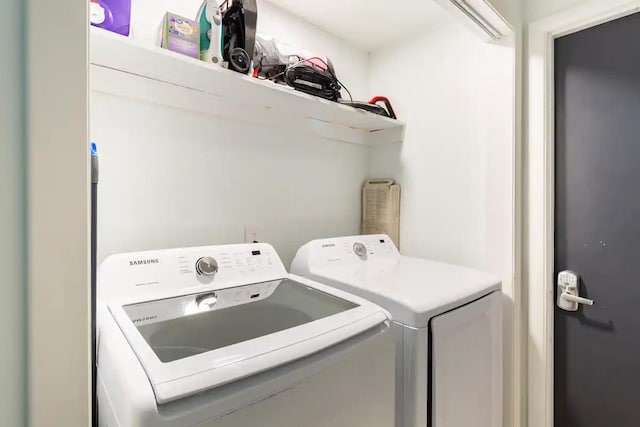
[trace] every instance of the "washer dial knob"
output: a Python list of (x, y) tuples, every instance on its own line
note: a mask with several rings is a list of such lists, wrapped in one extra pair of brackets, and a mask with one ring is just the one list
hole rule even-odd
[(207, 256), (199, 258), (196, 262), (196, 271), (198, 275), (211, 276), (215, 275), (218, 271), (218, 266), (217, 262), (214, 258)]
[(364, 257), (366, 255), (367, 251), (365, 245), (362, 243), (356, 242), (358, 243), (354, 243), (353, 248), (354, 253), (358, 256), (360, 257)]

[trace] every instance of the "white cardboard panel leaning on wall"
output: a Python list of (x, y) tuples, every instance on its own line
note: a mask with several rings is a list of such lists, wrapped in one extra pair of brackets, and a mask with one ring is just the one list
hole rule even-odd
[(400, 186), (391, 179), (369, 179), (363, 184), (362, 195), (362, 221), (361, 230), (362, 234), (386, 234), (392, 239), (398, 249), (400, 247), (399, 232), (400, 222), (400, 199), (401, 195)]

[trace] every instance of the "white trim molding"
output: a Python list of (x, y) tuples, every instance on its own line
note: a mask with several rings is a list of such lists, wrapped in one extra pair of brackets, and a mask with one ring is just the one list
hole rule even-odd
[(32, 427), (57, 426), (86, 427), (91, 425), (90, 324), (90, 203), (88, 108), (88, 2), (75, 0), (27, 0), (26, 5), (26, 51), (27, 116), (28, 206), (27, 210), (28, 248), (27, 264), (28, 274), (28, 425)]
[(553, 335), (554, 291), (554, 144), (554, 39), (640, 11), (640, 1), (618, 0), (593, 0), (582, 5), (532, 23), (528, 27), (527, 82), (525, 93), (526, 121), (523, 163), (524, 171), (523, 222), (523, 279), (528, 302), (528, 427), (553, 427), (554, 417), (553, 374), (554, 339)]

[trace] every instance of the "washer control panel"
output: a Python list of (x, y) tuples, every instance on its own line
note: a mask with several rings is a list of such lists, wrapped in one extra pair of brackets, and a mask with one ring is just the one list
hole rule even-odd
[[(287, 272), (275, 250), (271, 245), (264, 243), (244, 244), (186, 248), (120, 254), (109, 257), (104, 261), (99, 270), (98, 289), (99, 298), (134, 296), (152, 293), (153, 297), (176, 294), (180, 291), (197, 291), (204, 288), (215, 290), (278, 279), (286, 277)], [(207, 299), (203, 304), (212, 303), (214, 299)]]
[[(360, 265), (373, 259), (395, 259), (399, 257), (399, 253), (393, 241), (386, 235), (382, 234), (376, 235), (363, 235), (314, 240), (308, 243), (299, 250), (294, 261), (294, 266), (303, 268), (299, 271), (305, 271), (305, 268), (295, 264), (300, 263), (308, 263), (308, 265), (325, 265), (348, 264)], [(294, 268), (293, 271), (298, 270)]]

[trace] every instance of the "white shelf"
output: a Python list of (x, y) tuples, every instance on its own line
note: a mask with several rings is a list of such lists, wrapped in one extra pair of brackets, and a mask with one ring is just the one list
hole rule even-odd
[(127, 38), (92, 27), (90, 41), (91, 91), (100, 92), (247, 122), (304, 133), (310, 133), (322, 138), (361, 145), (378, 145), (402, 142), (405, 126), (402, 121), (394, 120), (299, 92), (267, 81), (262, 81), (207, 63), (153, 46), (141, 46)]

